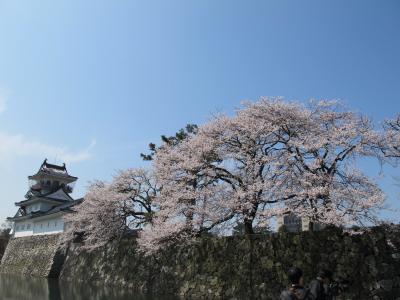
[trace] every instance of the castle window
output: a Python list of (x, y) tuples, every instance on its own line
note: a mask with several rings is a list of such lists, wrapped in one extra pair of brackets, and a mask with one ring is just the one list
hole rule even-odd
[(28, 224), (27, 226), (27, 230), (30, 230), (31, 226), (31, 224)]

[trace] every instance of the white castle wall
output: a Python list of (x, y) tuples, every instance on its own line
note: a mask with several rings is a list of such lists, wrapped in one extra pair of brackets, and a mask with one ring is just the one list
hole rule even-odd
[(31, 220), (27, 220), (23, 221), (15, 222), (14, 227), (14, 237), (23, 237), (35, 235), (54, 234), (59, 233), (64, 231), (64, 222), (61, 216), (51, 217), (35, 221)]

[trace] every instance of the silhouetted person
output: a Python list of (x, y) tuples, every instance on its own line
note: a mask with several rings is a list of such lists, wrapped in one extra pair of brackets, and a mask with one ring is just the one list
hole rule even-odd
[(316, 279), (312, 280), (309, 286), (310, 288), (310, 293), (314, 296), (315, 300), (330, 300), (334, 299), (334, 294), (330, 287), (330, 285), (332, 281), (332, 272), (328, 270), (324, 269), (323, 269), (318, 272)]
[(311, 294), (309, 289), (307, 289), (303, 286), (304, 284), (303, 274), (302, 270), (296, 267), (291, 267), (293, 268), (290, 268), (287, 274), (289, 281), (290, 285), (287, 289), (282, 292), (280, 296), (280, 300), (314, 300), (314, 298)]

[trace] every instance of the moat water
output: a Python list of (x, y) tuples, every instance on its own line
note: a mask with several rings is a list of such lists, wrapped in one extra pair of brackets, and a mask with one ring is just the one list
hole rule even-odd
[(161, 296), (154, 296), (138, 294), (133, 291), (119, 287), (115, 287), (97, 284), (71, 282), (67, 282), (55, 279), (36, 278), (10, 275), (0, 274), (0, 299), (3, 300), (93, 300), (145, 300), (168, 299), (174, 299)]

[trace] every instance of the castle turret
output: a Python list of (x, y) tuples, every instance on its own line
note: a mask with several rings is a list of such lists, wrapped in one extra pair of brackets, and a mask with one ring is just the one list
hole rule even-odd
[(29, 190), (25, 197), (28, 198), (34, 195), (43, 195), (48, 193), (55, 192), (60, 189), (63, 189), (69, 195), (73, 190), (74, 185), (78, 177), (76, 177), (69, 175), (66, 168), (65, 163), (61, 166), (56, 165), (47, 163), (47, 159), (45, 159), (37, 173), (28, 177), (29, 181)]
[(15, 237), (42, 234), (58, 233), (64, 231), (64, 223), (62, 217), (65, 213), (71, 212), (71, 207), (81, 202), (81, 200), (75, 200), (69, 195), (72, 193), (74, 185), (78, 178), (68, 174), (65, 164), (61, 165), (49, 164), (46, 158), (35, 175), (28, 176), (29, 182), (29, 189), (23, 200), (14, 204), (19, 207), (17, 214), (13, 217), (7, 219), (14, 222), (13, 232)]

